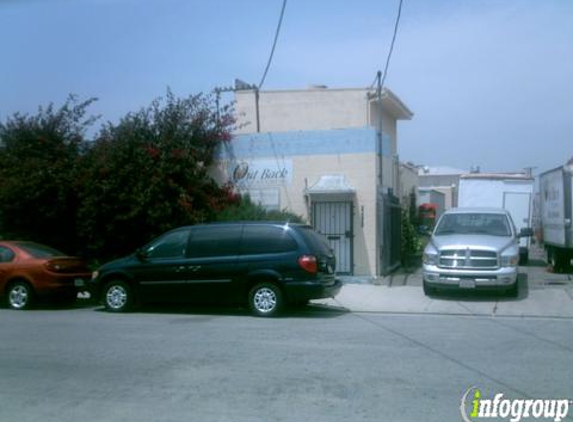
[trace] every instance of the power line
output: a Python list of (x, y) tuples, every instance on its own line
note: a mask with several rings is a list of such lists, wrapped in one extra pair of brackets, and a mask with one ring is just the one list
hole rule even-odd
[(386, 61), (384, 71), (382, 76), (381, 85), (383, 88), (387, 74), (391, 58), (393, 51), (396, 38), (402, 10), (403, 0), (400, 0), (399, 3), (398, 11), (395, 23), (393, 35), (390, 47)]
[(281, 27), (287, 0), (283, 0), (283, 3), (278, 24), (277, 27), (271, 52), (262, 78), (258, 86), (259, 91), (262, 88), (272, 61), (280, 30)]

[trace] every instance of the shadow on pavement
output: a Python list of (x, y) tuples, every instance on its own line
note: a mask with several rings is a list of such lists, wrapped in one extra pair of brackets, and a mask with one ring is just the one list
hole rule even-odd
[(529, 259), (526, 265), (523, 266), (527, 267), (546, 267), (549, 265), (542, 259)]
[[(128, 313), (136, 314), (196, 315), (207, 316), (242, 316), (255, 318), (248, 308), (240, 306), (199, 305), (179, 304), (145, 304)], [(334, 318), (351, 312), (345, 308), (311, 303), (304, 306), (288, 307), (276, 318), (288, 318), (292, 317), (301, 318)], [(105, 309), (101, 305), (92, 302), (91, 307), (95, 307), (94, 311), (105, 313)]]

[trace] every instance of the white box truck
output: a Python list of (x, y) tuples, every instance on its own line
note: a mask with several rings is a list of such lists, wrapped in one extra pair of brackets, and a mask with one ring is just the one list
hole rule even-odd
[(572, 192), (573, 178), (573, 158), (567, 164), (543, 173), (539, 177), (541, 226), (543, 240), (550, 264), (557, 270), (567, 269), (573, 256), (573, 233), (572, 220), (573, 198)]
[[(471, 173), (460, 176), (458, 195), (458, 207), (494, 207), (508, 210), (515, 225), (518, 233), (524, 228), (532, 228), (532, 204), (535, 179), (532, 176), (524, 173)], [(530, 237), (520, 237), (520, 264), (526, 264), (528, 260), (530, 243)]]

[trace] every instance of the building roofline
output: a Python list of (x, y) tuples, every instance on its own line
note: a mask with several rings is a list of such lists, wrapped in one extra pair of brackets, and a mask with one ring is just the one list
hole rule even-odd
[[(382, 102), (394, 110), (394, 117), (398, 120), (411, 120), (414, 114), (405, 104), (398, 96), (389, 89), (384, 87), (382, 90)], [(371, 101), (377, 101), (376, 94), (369, 94)]]
[[(318, 92), (364, 92), (368, 100), (375, 103), (377, 99), (375, 90), (366, 87), (358, 88), (329, 88), (325, 86), (311, 86), (307, 88), (287, 89), (264, 90), (259, 91), (259, 95), (264, 94), (289, 93)], [(414, 114), (397, 95), (385, 86), (382, 90), (382, 101), (385, 109), (389, 110), (397, 120), (411, 120)], [(235, 95), (246, 94), (254, 94), (254, 89), (235, 90)]]
[(521, 173), (517, 172), (515, 173), (472, 173), (464, 174), (460, 175), (460, 179), (464, 179), (493, 180), (520, 180), (531, 181), (535, 178), (525, 173)]

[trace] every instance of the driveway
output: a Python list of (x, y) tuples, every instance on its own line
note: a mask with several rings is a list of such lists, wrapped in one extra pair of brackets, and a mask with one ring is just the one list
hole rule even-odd
[(508, 298), (501, 295), (482, 292), (445, 292), (431, 298), (423, 294), (421, 268), (410, 272), (400, 271), (389, 276), (373, 280), (362, 277), (345, 277), (345, 285), (336, 298), (312, 302), (318, 306), (328, 306), (339, 307), (356, 312), (407, 313), (424, 314), (469, 315), (496, 316), (573, 318), (573, 274), (556, 274), (551, 272), (543, 258), (542, 251), (534, 250), (527, 266), (520, 266), (519, 293), (518, 298)]

